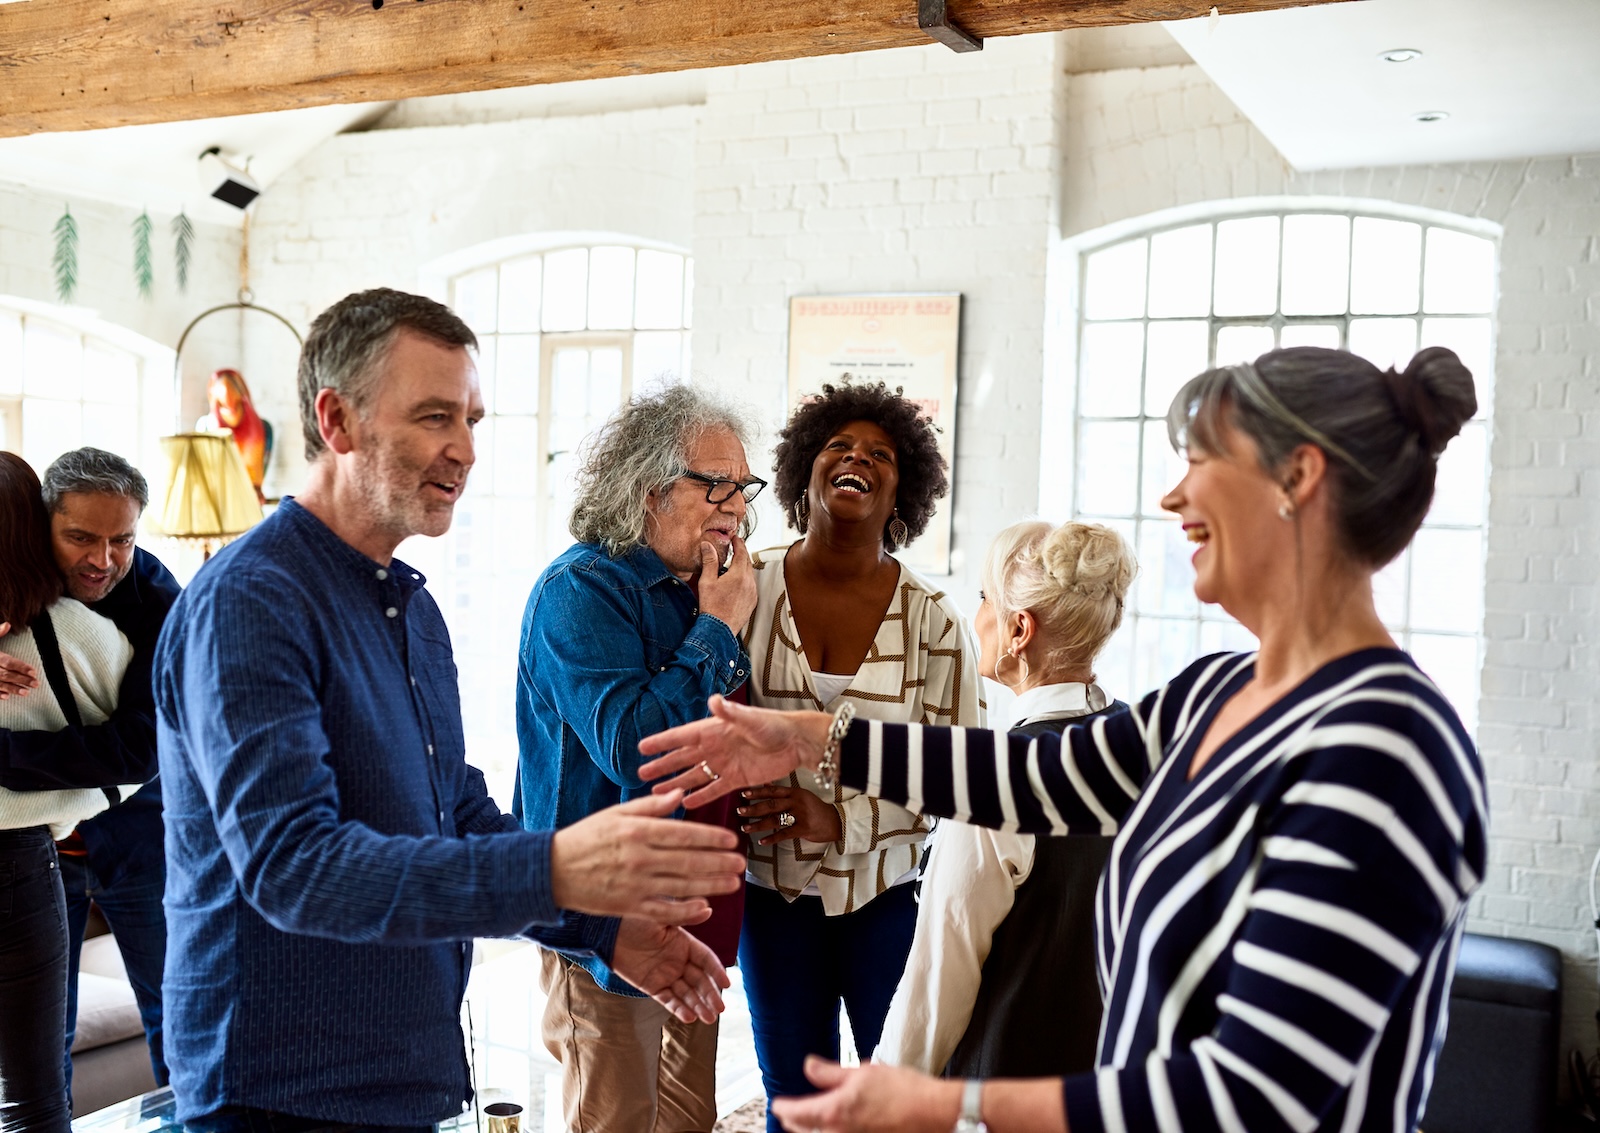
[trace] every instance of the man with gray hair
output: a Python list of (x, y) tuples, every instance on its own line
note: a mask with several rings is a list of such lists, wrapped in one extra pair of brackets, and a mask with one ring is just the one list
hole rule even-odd
[(744, 864), (732, 833), (670, 821), (676, 797), (611, 808), (559, 832), (528, 833), (493, 805), (480, 772), (466, 764), (459, 694), (447, 628), (419, 573), (393, 556), (407, 536), (444, 534), (475, 458), (473, 428), (484, 414), (468, 327), (444, 306), (421, 297), (381, 288), (348, 296), (315, 319), (300, 358), (299, 394), (309, 468), (304, 490), (211, 560), (175, 606), (158, 648), (156, 698), (167, 811), (169, 962), (166, 969), (167, 1041), (178, 1117), (192, 1133), (303, 1133), (327, 1127), (427, 1127), (459, 1113), (471, 1090), (459, 1019), (474, 937), (522, 935), (599, 956), (684, 1018), (715, 1018), (727, 976), (707, 948), (676, 926), (710, 915), (706, 896), (737, 890)]
[[(650, 795), (638, 772), (642, 737), (705, 716), (710, 695), (732, 693), (745, 683), (750, 664), (738, 638), (757, 601), (754, 572), (744, 544), (748, 505), (766, 484), (750, 475), (744, 447), (750, 430), (738, 415), (681, 384), (629, 402), (587, 443), (569, 527), (578, 542), (549, 565), (531, 591), (523, 620), (518, 677), (519, 784), (514, 808), (528, 829), (563, 829), (608, 806)], [(544, 1044), (562, 1064), (565, 1127), (573, 1130), (675, 1133), (710, 1130), (715, 1121), (716, 1024), (684, 1023), (634, 991), (601, 957), (546, 950), (541, 977), (548, 998), (542, 1024)], [(736, 949), (739, 905), (723, 909), (698, 933), (728, 962)], [(726, 807), (717, 815), (692, 815), (705, 822), (727, 821)]]
[[(163, 824), (160, 782), (156, 779), (157, 751), (151, 672), (158, 636), (181, 588), (157, 557), (135, 546), (136, 526), (149, 498), (145, 477), (123, 457), (88, 446), (61, 454), (42, 477), (43, 498), (50, 515), (52, 548), (69, 595), (116, 625), (133, 647), (132, 660), (120, 686), (116, 710), (103, 725), (70, 725), (58, 732), (0, 730), (0, 786), (13, 790), (103, 787), (151, 780), (128, 800), (82, 823), (57, 848), (65, 894), (69, 948), (65, 1060), (67, 1084), (72, 1080), (71, 1048), (76, 1028), (79, 959), (91, 900), (100, 908), (116, 940), (138, 1005), (156, 1084), (168, 1082), (163, 1049), (161, 984), (165, 949)], [(0, 691), (23, 691), (33, 678), (22, 663), (0, 653)]]

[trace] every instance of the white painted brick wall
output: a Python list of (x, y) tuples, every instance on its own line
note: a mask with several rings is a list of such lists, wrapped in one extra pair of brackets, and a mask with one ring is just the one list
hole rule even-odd
[(1588, 910), (1587, 872), (1600, 838), (1600, 650), (1600, 381), (1600, 156), (1296, 174), (1196, 66), (1189, 65), (1071, 76), (1067, 96), (1064, 223), (1067, 236), (1172, 206), (1256, 195), (1319, 195), (1392, 201), (1486, 219), (1503, 226), (1484, 629), (1487, 640), (1479, 734), (1492, 807), (1489, 874), (1471, 909), (1471, 930), (1543, 941), (1561, 948), (1566, 958), (1564, 1045), (1596, 1051), (1596, 947)]
[[(977, 564), (995, 531), (1036, 507), (1037, 419), (1042, 376), (1047, 253), (1056, 229), (1059, 117), (1064, 80), (1058, 37), (989, 40), (981, 54), (958, 56), (939, 46), (741, 67), (709, 73), (695, 156), (696, 370), (718, 388), (760, 410), (768, 437), (751, 464), (765, 465), (786, 409), (788, 297), (858, 291), (951, 290), (964, 293), (955, 477), (952, 591), (969, 610), (975, 600)], [(793, 537), (769, 503), (756, 542), (776, 543)]]
[[(352, 291), (381, 285), (416, 291), (425, 285), (419, 271), (434, 259), (494, 240), (531, 233), (616, 232), (687, 246), (693, 230), (692, 151), (693, 107), (680, 106), (567, 117), (371, 131), (332, 137), (267, 190), (256, 204), (251, 233), (251, 282), (260, 301), (281, 311), (303, 331), (320, 310)], [(296, 344), (276, 327), (251, 323), (245, 330), (245, 347), (264, 413), (279, 424), (281, 441), (268, 488), (274, 492), (294, 492), (304, 475), (294, 380)]]
[[(152, 212), (153, 294), (149, 301), (139, 296), (133, 274), (132, 224), (139, 213), (119, 205), (73, 198), (0, 181), (0, 304), (8, 296), (57, 305), (52, 260), (55, 243), (52, 229), (69, 204), (79, 231), (79, 287), (73, 306), (80, 313), (103, 319), (172, 349), (188, 322), (207, 308), (236, 299), (239, 229), (197, 221), (187, 292), (179, 293), (172, 259), (171, 215)], [(237, 321), (219, 314), (195, 331), (193, 351), (186, 346), (184, 383), (191, 396), (184, 402), (185, 428), (204, 410), (203, 393), (193, 396), (213, 367), (233, 364), (239, 349)]]

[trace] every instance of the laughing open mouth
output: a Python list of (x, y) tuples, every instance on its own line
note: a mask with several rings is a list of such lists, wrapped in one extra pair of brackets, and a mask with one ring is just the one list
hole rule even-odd
[(1209, 539), (1209, 529), (1204, 525), (1195, 525), (1185, 528), (1185, 534), (1189, 542), (1200, 544), (1205, 544)]
[(843, 473), (831, 480), (831, 485), (839, 490), (853, 492), (860, 494), (866, 494), (871, 491), (871, 487), (863, 477), (853, 473)]

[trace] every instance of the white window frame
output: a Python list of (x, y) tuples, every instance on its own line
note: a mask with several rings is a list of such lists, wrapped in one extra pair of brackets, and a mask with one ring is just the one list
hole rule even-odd
[[(631, 248), (635, 254), (645, 250), (683, 257), (682, 317), (675, 326), (548, 330), (542, 314), (537, 325), (502, 332), (497, 313), (493, 325), (474, 325), (487, 371), (491, 351), (498, 369), (502, 337), (537, 338), (524, 348), (538, 360), (537, 399), (528, 398), (531, 411), (506, 415), (525, 422), (532, 415), (537, 439), (532, 492), (500, 493), (497, 476), (488, 491), (474, 491), (474, 473), (451, 531), (439, 539), (410, 539), (396, 554), (423, 571), (449, 624), (462, 677), (461, 681), (469, 760), (489, 773), (489, 787), (503, 808), (510, 809), (511, 766), (515, 764), (514, 702), (517, 632), (528, 590), (544, 566), (569, 545), (561, 536), (567, 520), (563, 486), (554, 482), (560, 454), (551, 452), (555, 405), (554, 356), (562, 348), (619, 349), (622, 355), (619, 403), (636, 393), (633, 369), (636, 335), (656, 333), (681, 335), (674, 368), (677, 381), (687, 380), (694, 263), (689, 249), (621, 233), (584, 231), (532, 234), (493, 241), (434, 261), (421, 272), (423, 291), (454, 307), (458, 281), (535, 255), (544, 256), (577, 248)], [(489, 429), (499, 434), (496, 397), (486, 397)], [(479, 449), (479, 463), (495, 461), (499, 436)], [(635, 275), (633, 323), (637, 324), (639, 294)], [(516, 535), (514, 553), (505, 553), (508, 531)], [(589, 423), (597, 428), (610, 408)], [(461, 310), (470, 325), (475, 322), (470, 312)]]
[[(1469, 313), (1427, 311), (1420, 283), (1427, 271), (1427, 238), (1419, 265), (1418, 309), (1412, 314), (1364, 314), (1351, 312), (1348, 288), (1343, 314), (1287, 315), (1282, 314), (1283, 242), (1279, 240), (1279, 301), (1272, 315), (1220, 316), (1216, 314), (1152, 317), (1148, 313), (1150, 279), (1146, 260), (1146, 311), (1139, 319), (1089, 320), (1088, 267), (1090, 256), (1139, 239), (1150, 241), (1163, 233), (1207, 223), (1212, 225), (1213, 306), (1217, 223), (1253, 217), (1316, 214), (1406, 221), (1489, 239), (1495, 246), (1494, 273), (1500, 271), (1499, 226), (1451, 214), (1376, 201), (1320, 198), (1271, 198), (1192, 206), (1125, 221), (1063, 243), (1057, 268), (1071, 278), (1066, 315), (1054, 328), (1063, 381), (1046, 384), (1044, 421), (1071, 421), (1069, 436), (1047, 428), (1041, 444), (1040, 512), (1048, 516), (1110, 522), (1132, 528), (1136, 550), (1145, 525), (1165, 521), (1141, 514), (1147, 491), (1146, 439), (1165, 418), (1148, 413), (1144, 397), (1148, 357), (1141, 366), (1138, 416), (1092, 418), (1079, 413), (1081, 382), (1087, 379), (1079, 360), (1086, 325), (1095, 321), (1141, 323), (1147, 337), (1150, 323), (1207, 321), (1207, 365), (1216, 364), (1218, 331), (1231, 326), (1271, 326), (1275, 345), (1286, 325), (1338, 325), (1341, 348), (1348, 345), (1352, 318), (1413, 319), (1421, 342), (1423, 320), (1430, 317), (1486, 318), (1489, 324), (1488, 373), (1474, 367), (1484, 439), (1482, 523), (1468, 524), (1425, 521), (1425, 529), (1477, 532), (1480, 564), (1487, 554), (1489, 459), (1495, 337), (1497, 333), (1497, 292), (1489, 310)], [(1077, 460), (1085, 424), (1103, 420), (1134, 423), (1138, 446), (1134, 514), (1084, 514)], [(1201, 605), (1193, 614), (1146, 612), (1131, 599), (1117, 645), (1131, 653), (1141, 621), (1186, 622), (1194, 624), (1204, 652), (1203, 626), (1212, 625), (1211, 638), (1224, 638), (1228, 647), (1244, 644), (1250, 636), (1219, 608)], [(1414, 630), (1410, 605), (1412, 556), (1409, 549), (1379, 581), (1399, 591), (1400, 612), (1386, 620), (1401, 648), (1409, 648)], [(1474, 650), (1474, 671), (1481, 680), (1484, 646), (1482, 615), (1474, 632), (1416, 628), (1430, 638), (1457, 637)], [(1456, 704), (1471, 728), (1476, 722), (1478, 688), (1470, 704)], [(1117, 695), (1142, 695), (1148, 688), (1118, 688)], [(1135, 658), (1126, 671), (1139, 669)]]
[[(79, 338), (79, 349), (86, 352), (94, 346), (131, 356), (137, 389), (132, 403), (138, 417), (132, 435), (136, 438), (134, 450), (117, 452), (142, 472), (154, 489), (165, 469), (159, 438), (176, 430), (180, 409), (180, 391), (174, 371), (175, 353), (170, 348), (119, 325), (101, 319), (91, 311), (62, 307), (12, 295), (0, 295), (0, 316), (19, 318), (24, 334), (29, 323), (48, 325), (52, 330)], [(24, 406), (31, 401), (62, 401), (127, 409), (124, 402), (101, 402), (81, 390), (76, 398), (53, 398), (27, 393), (26, 357), (20, 356), (6, 361), (18, 375), (18, 392), (0, 392), (0, 406), (7, 410), (0, 420), (0, 448), (24, 455), (28, 443), (24, 431)], [(99, 437), (80, 437), (81, 444), (95, 444)], [(45, 466), (35, 469), (42, 476)]]

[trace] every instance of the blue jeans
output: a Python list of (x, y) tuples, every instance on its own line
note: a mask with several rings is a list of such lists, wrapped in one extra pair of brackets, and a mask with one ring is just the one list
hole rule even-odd
[(104, 877), (85, 856), (61, 855), (60, 872), (65, 891), (69, 947), (66, 1028), (66, 1083), (71, 1088), (70, 1048), (75, 1035), (79, 962), (90, 901), (99, 906), (114, 936), (136, 998), (157, 1086), (168, 1083), (168, 1071), (163, 1058), (161, 988), (167, 931), (162, 904), (165, 880), (164, 857), (144, 855), (140, 868), (131, 868), (125, 863), (105, 868)]
[(7, 1133), (69, 1133), (70, 1107), (59, 1054), (65, 1023), (67, 946), (65, 908), (54, 843), (46, 826), (0, 831), (0, 1129)]
[[(905, 966), (917, 919), (912, 885), (895, 885), (855, 912), (833, 917), (824, 914), (821, 897), (801, 896), (791, 903), (773, 890), (749, 884), (739, 950), (739, 964), (750, 1008), (756, 1050), (768, 1099), (817, 1092), (802, 1073), (805, 1055), (814, 1053), (837, 1060), (840, 1053), (839, 1007), (847, 1009), (858, 1051), (867, 1059), (877, 1045), (891, 1000)], [(768, 1133), (780, 1133), (781, 1127), (769, 1113)]]

